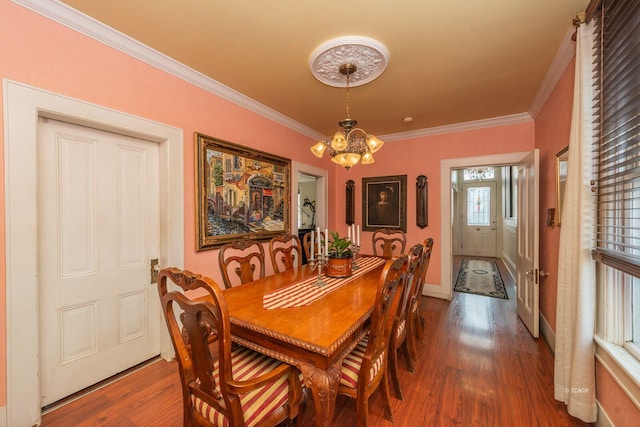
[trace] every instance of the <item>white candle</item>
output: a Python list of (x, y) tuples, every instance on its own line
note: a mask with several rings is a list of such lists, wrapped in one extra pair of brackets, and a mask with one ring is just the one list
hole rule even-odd
[(317, 243), (319, 247), (318, 250), (318, 255), (321, 255), (322, 253), (322, 247), (320, 231), (319, 225), (316, 230), (317, 236)]
[(352, 224), (351, 227), (351, 234), (353, 238), (352, 241), (352, 243), (356, 244), (356, 233), (355, 224)]
[(328, 238), (329, 234), (328, 233), (328, 229), (325, 229), (325, 255), (328, 255)]
[(360, 227), (358, 224), (357, 228), (356, 241), (356, 245), (359, 246), (360, 246)]
[(349, 241), (352, 241), (351, 225), (350, 227), (349, 225), (348, 230), (348, 237)]
[(314, 255), (315, 237), (314, 239), (315, 233), (311, 232), (311, 241), (310, 254), (310, 258), (313, 259), (314, 259)]

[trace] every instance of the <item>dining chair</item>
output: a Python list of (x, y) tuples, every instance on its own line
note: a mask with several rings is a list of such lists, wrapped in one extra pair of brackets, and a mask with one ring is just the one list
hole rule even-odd
[[(413, 293), (410, 298), (410, 312), (409, 331), (416, 339), (412, 341), (415, 344), (417, 340), (424, 344), (425, 340), (424, 335), (425, 319), (420, 312), (420, 300), (422, 295), (422, 291), (424, 286), (432, 252), (434, 243), (433, 238), (427, 238), (423, 243), (424, 250), (422, 255), (421, 270), (418, 275), (419, 279), (417, 286), (413, 291)], [(417, 361), (417, 346), (414, 345), (412, 351), (413, 359)]]
[[(229, 314), (223, 292), (213, 280), (204, 276), (175, 268), (165, 268), (160, 271), (158, 278), (158, 288), (163, 312), (176, 355), (181, 380), (183, 404), (183, 426), (274, 426), (304, 415), (302, 384), (302, 376), (294, 367), (239, 345), (232, 345)], [(191, 299), (184, 292), (198, 290), (198, 299)], [(175, 285), (168, 291), (169, 282)]]
[(406, 235), (402, 230), (386, 229), (378, 229), (372, 234), (373, 249), (374, 255), (389, 258), (395, 256), (404, 254), (406, 245)]
[[(311, 259), (311, 237), (312, 233), (316, 233), (315, 231), (310, 231), (303, 235), (302, 245), (304, 250), (306, 259), (309, 260)], [(320, 230), (320, 241), (318, 241), (316, 234), (314, 240), (314, 256), (316, 256), (321, 246), (322, 242), (325, 238), (324, 232)]]
[(414, 289), (418, 286), (419, 279), (418, 275), (420, 271), (422, 260), (423, 244), (416, 244), (408, 251), (408, 262), (406, 272), (406, 285), (403, 289), (394, 321), (390, 338), (389, 351), (389, 371), (392, 384), (397, 398), (403, 401), (403, 397), (398, 374), (398, 365), (399, 353), (402, 353), (407, 369), (410, 373), (415, 373), (414, 363), (415, 359), (413, 350), (416, 346), (413, 342), (414, 336), (410, 333), (411, 329), (409, 325), (410, 314), (409, 310), (410, 306), (410, 297), (415, 293)]
[(368, 332), (345, 358), (342, 364), (338, 390), (338, 394), (349, 396), (356, 400), (357, 425), (363, 427), (367, 425), (368, 415), (368, 399), (380, 386), (383, 400), (385, 417), (389, 420), (393, 421), (388, 380), (388, 357), (390, 336), (395, 315), (403, 289), (406, 284), (406, 271), (408, 259), (405, 255), (397, 258), (388, 260), (384, 267), (377, 289), (375, 302), (370, 321), (370, 328)]
[(295, 235), (283, 235), (274, 237), (270, 240), (269, 247), (270, 257), (274, 270), (276, 273), (302, 266), (302, 246), (299, 237)]
[[(238, 240), (226, 244), (222, 246), (219, 252), (219, 264), (225, 288), (229, 288), (265, 277), (265, 255), (263, 246), (260, 242), (253, 240)], [(237, 278), (229, 274), (232, 268)]]

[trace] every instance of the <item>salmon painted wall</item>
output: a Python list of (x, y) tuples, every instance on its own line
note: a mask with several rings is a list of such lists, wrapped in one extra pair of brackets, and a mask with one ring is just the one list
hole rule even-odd
[[(540, 268), (550, 273), (541, 281), (540, 292), (540, 311), (547, 321), (554, 334), (556, 329), (558, 254), (559, 248), (560, 227), (546, 227), (546, 213), (548, 208), (556, 208), (556, 154), (569, 144), (575, 65), (574, 59), (569, 64), (535, 120), (535, 143), (540, 152), (541, 169), (540, 186), (540, 217), (542, 221), (540, 225)], [(640, 411), (601, 363), (596, 360), (596, 393), (599, 404), (608, 415), (613, 424), (617, 426), (635, 426), (640, 416)]]
[[(217, 267), (217, 250), (196, 252), (195, 230), (194, 171), (194, 132), (199, 132), (330, 170), (328, 186), (333, 186), (332, 167), (313, 156), (309, 149), (312, 142), (309, 138), (150, 66), (6, 0), (0, 1), (0, 78), (15, 81), (69, 97), (121, 111), (183, 129), (184, 137), (184, 169), (185, 267), (211, 276), (222, 284)], [(0, 406), (6, 406), (6, 252), (4, 243), (0, 248), (0, 377)], [(5, 240), (5, 213), (0, 209), (0, 239)], [(0, 207), (5, 204), (4, 181), (0, 187)], [(4, 133), (0, 133), (0, 157), (4, 152)], [(0, 105), (0, 126), (4, 127), (4, 110)], [(4, 180), (4, 169), (0, 175), (0, 180)]]
[(556, 154), (569, 144), (575, 63), (573, 59), (568, 66), (541, 110), (535, 120), (535, 143), (540, 152), (540, 216), (541, 220), (540, 229), (540, 270), (548, 271), (549, 275), (541, 280), (540, 293), (540, 311), (550, 326), (552, 330), (556, 330), (556, 301), (560, 226), (546, 227), (547, 209), (557, 207), (556, 196)]
[[(332, 219), (341, 233), (346, 233), (345, 209), (346, 180), (353, 179), (356, 187), (355, 216), (357, 224), (362, 224), (362, 177), (407, 175), (407, 248), (422, 242), (428, 237), (434, 238), (434, 248), (426, 280), (427, 284), (441, 286), (440, 248), (441, 214), (440, 197), (441, 193), (440, 166), (441, 160), (448, 159), (530, 151), (534, 149), (534, 126), (533, 121), (521, 123), (467, 131), (389, 142), (375, 155), (376, 162), (372, 165), (358, 165), (347, 171), (342, 169), (336, 172), (336, 217)], [(416, 180), (419, 175), (426, 175), (428, 180), (428, 226), (422, 230), (416, 224)], [(372, 253), (372, 232), (362, 233), (361, 244), (361, 252)], [(366, 122), (362, 125), (366, 130)]]

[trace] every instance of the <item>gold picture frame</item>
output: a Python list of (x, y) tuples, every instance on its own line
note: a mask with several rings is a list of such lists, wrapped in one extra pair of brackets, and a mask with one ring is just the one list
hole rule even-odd
[(290, 178), (291, 160), (195, 132), (196, 161), (196, 223), (197, 251), (212, 249), (232, 241), (245, 239), (266, 240), (290, 231)]
[(557, 198), (555, 216), (555, 225), (560, 226), (561, 222), (562, 208), (564, 200), (568, 166), (568, 146), (556, 154), (556, 192)]

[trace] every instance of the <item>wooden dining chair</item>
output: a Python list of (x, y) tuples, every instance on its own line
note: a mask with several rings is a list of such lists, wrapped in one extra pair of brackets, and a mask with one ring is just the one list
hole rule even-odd
[(302, 246), (299, 237), (295, 235), (274, 236), (270, 241), (269, 246), (270, 257), (274, 270), (276, 273), (302, 266)]
[[(213, 280), (204, 276), (175, 268), (167, 268), (160, 271), (158, 278), (158, 287), (162, 309), (176, 355), (181, 380), (183, 403), (183, 426), (274, 426), (302, 415), (304, 411), (301, 374), (292, 366), (239, 345), (232, 346), (229, 315), (223, 292)], [(198, 290), (198, 299), (191, 299), (184, 292)], [(170, 292), (167, 285), (171, 282), (175, 285)]]
[[(311, 237), (312, 233), (317, 233), (314, 231), (310, 231), (303, 235), (302, 245), (304, 250), (306, 259), (309, 260), (311, 259)], [(315, 247), (314, 250), (314, 256), (318, 256), (317, 255), (321, 246), (322, 242), (325, 238), (324, 232), (320, 230), (320, 242), (317, 238), (317, 234), (315, 235), (314, 242)]]
[(418, 285), (419, 279), (418, 275), (421, 268), (423, 248), (423, 244), (415, 244), (408, 252), (408, 261), (406, 273), (406, 285), (403, 290), (394, 322), (393, 324), (389, 347), (389, 371), (392, 384), (397, 398), (402, 400), (403, 398), (398, 372), (398, 365), (399, 353), (402, 353), (407, 368), (411, 373), (415, 373), (414, 364), (416, 361), (412, 352), (416, 345), (412, 342), (415, 338), (409, 331), (411, 330), (408, 324), (410, 317), (410, 303), (411, 295), (415, 294), (415, 289)]
[(373, 249), (374, 255), (389, 258), (395, 256), (404, 254), (406, 246), (406, 235), (402, 230), (386, 229), (379, 229), (374, 232), (372, 236)]
[[(263, 246), (260, 242), (253, 240), (240, 240), (228, 243), (222, 246), (219, 252), (219, 264), (225, 288), (229, 288), (265, 277), (265, 255)], [(229, 274), (232, 269), (236, 276)]]
[(410, 310), (409, 329), (408, 333), (412, 334), (416, 339), (412, 341), (414, 344), (412, 351), (413, 359), (417, 361), (417, 349), (415, 344), (419, 341), (424, 344), (425, 340), (424, 336), (425, 319), (420, 312), (420, 300), (422, 295), (422, 291), (424, 286), (432, 252), (434, 243), (433, 238), (427, 238), (423, 243), (424, 250), (422, 255), (421, 270), (418, 276), (419, 280), (416, 288), (410, 298)]
[(405, 255), (397, 258), (388, 260), (384, 267), (378, 286), (374, 307), (370, 321), (370, 328), (367, 334), (345, 358), (342, 365), (338, 389), (338, 394), (349, 396), (356, 400), (357, 425), (363, 427), (367, 425), (368, 415), (368, 399), (380, 386), (383, 400), (385, 417), (389, 420), (393, 421), (388, 380), (388, 358), (390, 337), (395, 314), (399, 306), (400, 297), (406, 284), (406, 271), (408, 259)]

